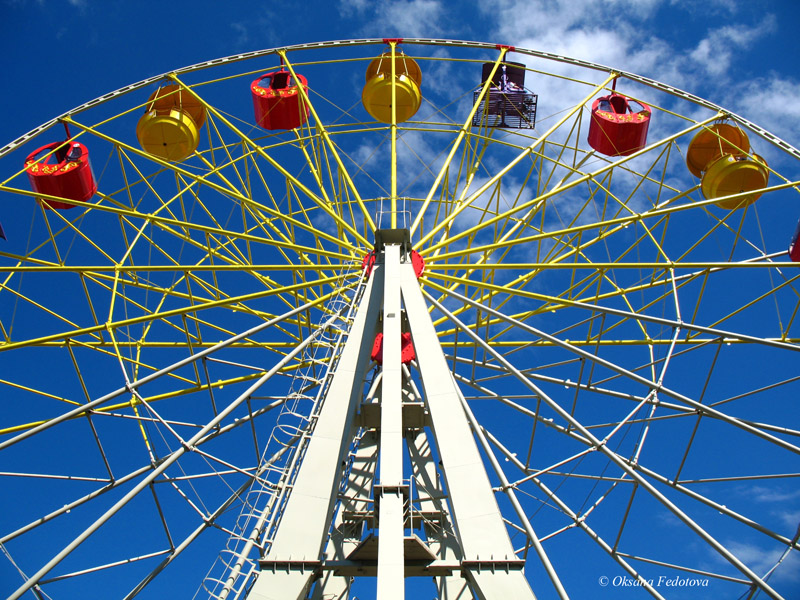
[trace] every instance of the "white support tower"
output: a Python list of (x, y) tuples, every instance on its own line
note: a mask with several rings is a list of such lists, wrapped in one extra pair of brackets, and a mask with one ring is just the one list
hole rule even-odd
[[(531, 599), (535, 597), (522, 571), (524, 563), (514, 552), (472, 430), (463, 398), (449, 369), (412, 264), (407, 229), (383, 229), (376, 233), (375, 260), (345, 345), (307, 443), (305, 453), (271, 540), (262, 540), (267, 553), (260, 561), (260, 572), (247, 596), (250, 600), (348, 599), (353, 577), (376, 577), (377, 597), (383, 600), (403, 600), (406, 577), (435, 577), (440, 599)], [(377, 335), (383, 335), (380, 365), (368, 382)], [(414, 359), (402, 355), (403, 333), (411, 335)]]

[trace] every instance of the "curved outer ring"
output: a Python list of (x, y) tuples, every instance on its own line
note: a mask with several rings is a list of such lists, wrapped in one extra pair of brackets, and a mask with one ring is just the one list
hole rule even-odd
[[(436, 45), (491, 49), (507, 48), (511, 51), (524, 55), (551, 60), (602, 72), (612, 73), (685, 99), (698, 105), (718, 112), (720, 117), (734, 120), (768, 141), (800, 160), (800, 150), (763, 128), (744, 118), (700, 97), (677, 88), (640, 75), (608, 67), (600, 64), (541, 51), (481, 42), (428, 38), (403, 38), (401, 43), (411, 45)], [(299, 44), (232, 55), (198, 63), (168, 72), (178, 74), (196, 71), (222, 64), (240, 61), (283, 52), (341, 46), (351, 46), (385, 44), (384, 38), (367, 38)], [(118, 96), (144, 87), (165, 79), (168, 73), (163, 73), (120, 88), (89, 101), (46, 122), (8, 144), (0, 149), (0, 158), (58, 123), (65, 117), (76, 114), (113, 99)]]

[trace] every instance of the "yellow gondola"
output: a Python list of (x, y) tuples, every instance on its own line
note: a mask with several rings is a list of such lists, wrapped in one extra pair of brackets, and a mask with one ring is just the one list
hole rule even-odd
[[(372, 61), (366, 70), (366, 83), (362, 92), (362, 102), (368, 113), (375, 119), (384, 123), (392, 123), (392, 55), (388, 51)], [(422, 98), (420, 89), (421, 85), (421, 71), (416, 61), (396, 51), (394, 61), (394, 85), (396, 122), (403, 122), (413, 117), (420, 107)]]
[(199, 143), (199, 129), (205, 121), (205, 107), (187, 92), (182, 90), (179, 85), (171, 84), (159, 88), (149, 98), (145, 114), (138, 121), (136, 133), (141, 147), (150, 154), (171, 162), (181, 162), (195, 152)]
[(735, 126), (725, 123), (715, 123), (706, 128), (702, 129), (691, 141), (688, 148), (686, 160), (689, 171), (696, 177), (701, 178), (703, 172), (707, 170), (713, 162), (725, 155), (740, 155), (747, 154), (750, 149), (749, 139), (745, 132)]
[(701, 189), (704, 196), (708, 199), (718, 198), (747, 192), (746, 195), (719, 201), (715, 203), (719, 207), (728, 210), (745, 207), (756, 201), (762, 194), (761, 190), (766, 187), (769, 174), (765, 160), (757, 155), (733, 155), (729, 154), (718, 158), (709, 166), (702, 179)]

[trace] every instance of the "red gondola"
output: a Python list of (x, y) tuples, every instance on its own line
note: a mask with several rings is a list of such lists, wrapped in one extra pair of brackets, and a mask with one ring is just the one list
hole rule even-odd
[[(629, 155), (645, 147), (651, 112), (650, 107), (644, 104), (633, 101), (622, 95), (613, 92), (611, 95), (598, 98), (593, 102), (588, 139), (589, 145), (597, 151), (608, 156), (622, 156)], [(635, 111), (633, 105), (638, 105), (640, 109)]]
[[(84, 145), (78, 142), (68, 140), (63, 142), (55, 142), (39, 148), (26, 157), (25, 166), (27, 174), (34, 192), (81, 202), (85, 202), (91, 199), (97, 191), (97, 185), (91, 169), (88, 150)], [(45, 203), (45, 207), (55, 209), (66, 209), (73, 208), (74, 204), (65, 203), (47, 199), (39, 199)]]
[(800, 262), (800, 244), (797, 242), (800, 238), (800, 221), (799, 221), (794, 235), (790, 245), (788, 251), (790, 258), (793, 262)]
[[(252, 82), (251, 87), (256, 121), (259, 126), (268, 130), (288, 130), (297, 128), (307, 121), (309, 109), (304, 103), (296, 82), (288, 70), (282, 70), (265, 74)], [(307, 79), (298, 73), (297, 78), (304, 91), (308, 90)]]
[(796, 229), (788, 250), (789, 258), (794, 262), (800, 262), (800, 243), (797, 242), (800, 240), (800, 222), (799, 220)]

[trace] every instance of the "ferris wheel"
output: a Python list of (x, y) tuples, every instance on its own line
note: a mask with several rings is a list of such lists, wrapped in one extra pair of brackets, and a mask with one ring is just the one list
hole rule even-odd
[(0, 593), (10, 598), (72, 598), (97, 589), (102, 597), (287, 598), (617, 598), (621, 588), (635, 597), (790, 597), (794, 583), (784, 575), (800, 551), (795, 495), (800, 471), (800, 381), (795, 366), (800, 350), (800, 249), (793, 241), (798, 209), (800, 151), (758, 125), (689, 93), (635, 74), (548, 53), (496, 44), (426, 39), (371, 39), (315, 43), (254, 52), (208, 61), (133, 84), (82, 105), (0, 149), (0, 355), (3, 416), (0, 426)]

